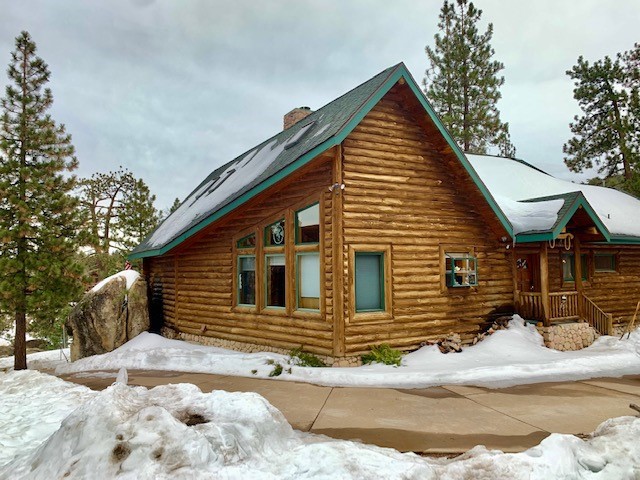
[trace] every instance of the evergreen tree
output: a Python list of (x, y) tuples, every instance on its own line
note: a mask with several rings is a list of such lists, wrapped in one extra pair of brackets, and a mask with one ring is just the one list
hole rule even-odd
[(476, 9), (473, 3), (466, 0), (445, 0), (440, 13), (438, 26), (441, 33), (435, 34), (435, 48), (427, 46), (425, 50), (430, 63), (423, 83), (427, 96), (449, 131), (465, 152), (485, 154), (491, 146), (499, 147), (500, 153), (511, 157), (515, 155), (515, 148), (511, 143), (507, 122), (502, 124), (496, 104), (501, 97), (499, 89), (504, 83), (504, 78), (497, 75), (505, 67), (502, 63), (492, 59), (495, 52), (490, 43), (493, 32), (493, 25), (489, 24), (487, 30), (481, 35), (478, 31), (477, 24), (481, 18), (482, 10)]
[(639, 165), (640, 157), (638, 130), (640, 118), (638, 104), (640, 84), (638, 60), (640, 46), (636, 45), (634, 50), (619, 54), (613, 60), (608, 56), (591, 64), (581, 56), (571, 70), (566, 72), (574, 81), (575, 87), (573, 93), (582, 111), (582, 116), (576, 116), (570, 126), (573, 137), (564, 145), (565, 163), (571, 171), (579, 172), (596, 166), (605, 179), (621, 174), (626, 181), (630, 181)]
[(181, 204), (181, 202), (177, 196), (174, 200), (174, 201), (170, 208), (167, 216), (169, 215), (178, 209)]
[(131, 172), (121, 167), (116, 171), (111, 171), (107, 173), (95, 173), (90, 178), (81, 180), (80, 185), (81, 190), (80, 201), (87, 224), (85, 230), (85, 235), (82, 239), (84, 244), (88, 246), (97, 254), (109, 254), (115, 248), (121, 248), (119, 242), (122, 238), (118, 230), (118, 224), (120, 217), (120, 213), (124, 207), (124, 197), (135, 188), (136, 180)]
[(127, 250), (131, 250), (141, 243), (144, 238), (157, 226), (159, 219), (159, 213), (154, 205), (156, 199), (156, 195), (151, 195), (149, 188), (142, 179), (135, 181), (132, 189), (125, 194), (123, 203), (123, 207), (120, 213), (119, 228), (122, 235), (122, 244)]
[(27, 32), (22, 32), (16, 39), (7, 73), (10, 81), (0, 105), (2, 112), (0, 125), (0, 311), (9, 312), (14, 319), (16, 328), (15, 345), (15, 369), (26, 369), (25, 336), (28, 318), (35, 322), (52, 322), (74, 297), (80, 293), (81, 267), (75, 260), (77, 247), (76, 236), (79, 225), (77, 201), (70, 193), (75, 185), (75, 177), (63, 174), (78, 167), (70, 137), (62, 124), (58, 126), (47, 112), (53, 101), (51, 90), (45, 87), (50, 76), (47, 64), (36, 55), (36, 46)]

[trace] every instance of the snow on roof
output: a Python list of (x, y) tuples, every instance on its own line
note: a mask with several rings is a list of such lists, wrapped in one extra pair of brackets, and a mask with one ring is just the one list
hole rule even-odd
[(611, 234), (617, 235), (640, 236), (640, 222), (633, 221), (640, 218), (640, 201), (634, 197), (614, 189), (590, 185), (577, 184), (572, 182), (555, 178), (521, 161), (500, 157), (467, 154), (466, 156), (500, 207), (514, 227), (514, 234), (530, 231), (549, 230), (557, 219), (557, 215), (564, 203), (562, 199), (534, 202), (523, 202), (535, 198), (577, 192), (581, 192)]
[(311, 114), (287, 129), (277, 134), (251, 150), (212, 172), (160, 226), (131, 253), (135, 255), (146, 256), (143, 252), (157, 251), (180, 239), (181, 235), (192, 235), (193, 230), (205, 225), (205, 221), (267, 180), (271, 178), (315, 148), (325, 144), (327, 149), (332, 145), (327, 141), (336, 135), (363, 106), (380, 87), (397, 71), (406, 71), (403, 63), (387, 69)]

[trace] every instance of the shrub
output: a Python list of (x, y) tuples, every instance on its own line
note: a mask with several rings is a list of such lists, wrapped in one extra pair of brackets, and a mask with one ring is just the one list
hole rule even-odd
[(274, 377), (279, 376), (282, 374), (283, 370), (283, 368), (281, 364), (279, 363), (275, 363), (273, 370), (269, 373), (269, 377)]
[(402, 352), (392, 348), (387, 344), (382, 344), (377, 346), (372, 347), (370, 353), (361, 356), (362, 364), (381, 363), (388, 365), (401, 366)]
[(292, 350), (289, 354), (290, 358), (291, 358), (290, 363), (294, 365), (305, 367), (326, 367), (326, 364), (319, 358), (315, 355), (304, 351), (302, 345), (300, 347)]

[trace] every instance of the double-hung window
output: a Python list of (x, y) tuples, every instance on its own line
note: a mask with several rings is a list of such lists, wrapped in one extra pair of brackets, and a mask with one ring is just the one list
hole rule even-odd
[(320, 236), (320, 204), (316, 203), (295, 212), (295, 239), (296, 281), (296, 310), (320, 310), (320, 254), (319, 250)]
[(256, 235), (253, 233), (238, 240), (236, 244), (237, 258), (237, 304), (240, 306), (256, 306), (256, 256), (255, 252), (256, 240)]
[(264, 241), (265, 289), (265, 306), (268, 307), (282, 308), (286, 307), (286, 266), (285, 245), (286, 237), (285, 220), (281, 219), (269, 225), (264, 230)]

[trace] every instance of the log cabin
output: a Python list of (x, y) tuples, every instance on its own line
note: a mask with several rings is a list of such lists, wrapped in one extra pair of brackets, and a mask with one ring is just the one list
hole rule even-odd
[(425, 341), (456, 333), (469, 342), (497, 316), (517, 312), (545, 328), (568, 323), (584, 324), (604, 334), (612, 333), (615, 323), (628, 321), (640, 296), (640, 201), (616, 190), (567, 182), (552, 177), (521, 160), (465, 154), (454, 141), (402, 62), (384, 71), (314, 112), (305, 107), (287, 113), (284, 130), (211, 173), (132, 253), (130, 259), (141, 259), (149, 288), (152, 321), (164, 334), (214, 345), (278, 351), (297, 347), (339, 361), (352, 359), (382, 342), (403, 350), (417, 349)]

